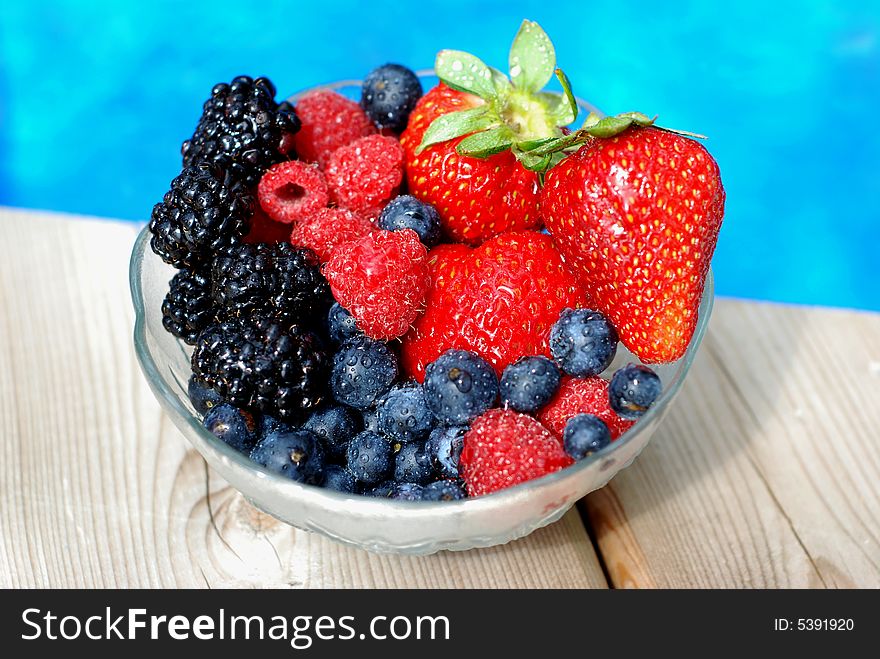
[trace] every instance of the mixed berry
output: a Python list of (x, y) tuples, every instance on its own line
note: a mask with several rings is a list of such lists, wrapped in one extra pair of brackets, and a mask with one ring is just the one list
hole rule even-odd
[[(716, 163), (693, 134), (659, 128), (645, 115), (631, 112), (604, 119), (591, 114), (576, 128), (578, 109), (567, 78), (556, 66), (553, 46), (538, 24), (525, 20), (511, 48), (511, 78), (460, 51), (441, 51), (434, 65), (441, 83), (426, 92), (413, 70), (389, 63), (367, 74), (359, 103), (327, 89), (278, 103), (270, 80), (243, 76), (214, 86), (193, 135), (182, 146), (182, 171), (151, 215), (151, 248), (177, 270), (162, 306), (164, 328), (193, 348), (189, 398), (208, 431), (261, 466), (291, 480), (348, 494), (415, 501), (451, 501), (488, 494), (562, 469), (609, 446), (643, 416), (662, 394), (662, 381), (648, 365), (680, 359), (695, 331), (698, 306), (723, 215), (724, 193)], [(642, 362), (608, 372), (621, 343)], [(564, 92), (541, 91), (555, 75)]]

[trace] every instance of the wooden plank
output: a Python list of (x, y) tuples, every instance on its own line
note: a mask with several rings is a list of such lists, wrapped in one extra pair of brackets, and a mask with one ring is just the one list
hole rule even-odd
[(613, 584), (618, 587), (880, 587), (880, 314), (720, 300), (705, 343), (678, 401), (642, 456), (604, 490), (588, 496), (584, 506)]
[(371, 555), (286, 526), (252, 508), (205, 465), (160, 410), (136, 365), (131, 339), (133, 320), (127, 285), (127, 261), (135, 233), (133, 225), (0, 209), (0, 418), (4, 419), (0, 445), (0, 587), (202, 587), (231, 586), (358, 587), (603, 587), (607, 584), (577, 511), (551, 526), (504, 547), (418, 558)]

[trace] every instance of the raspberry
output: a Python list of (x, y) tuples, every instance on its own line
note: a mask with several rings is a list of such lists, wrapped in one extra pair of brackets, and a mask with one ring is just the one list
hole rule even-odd
[(341, 207), (360, 212), (369, 217), (376, 216), (387, 203), (396, 193), (403, 179), (404, 159), (404, 151), (395, 138), (379, 135), (373, 135), (356, 140), (348, 145), (336, 150), (329, 159), (325, 168), (325, 174), (332, 199)]
[(477, 418), (465, 436), (460, 461), (461, 473), (470, 496), (478, 496), (500, 490), (559, 470), (573, 463), (556, 437), (532, 417), (509, 410), (492, 409)]
[(319, 169), (315, 166), (296, 161), (287, 161), (271, 167), (260, 180), (258, 187), (258, 198), (261, 207), (273, 221), (289, 224), (296, 222), (327, 206), (329, 200), (327, 184)]
[(378, 231), (337, 247), (324, 267), (324, 274), (337, 301), (351, 313), (360, 329), (368, 336), (375, 339), (391, 339), (405, 334), (423, 306), (430, 283), (426, 250), (412, 229), (392, 232)]
[(566, 424), (570, 418), (582, 413), (595, 415), (608, 426), (613, 441), (634, 423), (620, 418), (610, 407), (607, 381), (599, 377), (579, 378), (564, 376), (558, 391), (548, 404), (538, 412), (537, 417), (545, 426), (559, 438), (563, 437)]
[(373, 123), (358, 104), (332, 91), (324, 90), (310, 93), (297, 103), (296, 110), (302, 124), (300, 129), (293, 139), (295, 150), (301, 159), (311, 162), (317, 162), (322, 168), (333, 152), (357, 139), (377, 132)]
[(319, 257), (322, 263), (326, 262), (337, 245), (363, 237), (373, 231), (375, 227), (370, 221), (356, 213), (348, 210), (336, 208), (324, 208), (311, 215), (295, 225), (292, 233), (289, 238), (294, 245), (311, 248)]
[(257, 203), (253, 216), (251, 218), (250, 231), (242, 238), (242, 242), (247, 244), (266, 243), (275, 243), (288, 242), (290, 235), (290, 225), (285, 223), (273, 221), (263, 210)]

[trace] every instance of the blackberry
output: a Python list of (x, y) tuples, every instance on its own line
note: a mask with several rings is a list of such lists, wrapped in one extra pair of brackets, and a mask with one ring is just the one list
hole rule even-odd
[(149, 226), (152, 233), (151, 249), (166, 262), (179, 268), (194, 268), (206, 263), (219, 251), (237, 243), (247, 231), (254, 208), (254, 198), (243, 185), (223, 170), (206, 165), (186, 167), (172, 182), (170, 189), (165, 195), (163, 201), (154, 206)]
[(203, 112), (192, 137), (181, 145), (184, 166), (205, 162), (215, 164), (230, 172), (239, 180), (249, 187), (255, 186), (264, 172), (274, 164), (286, 159), (281, 150), (292, 141), (288, 138), (297, 132), (301, 124), (292, 105), (286, 102), (276, 103), (274, 99), (276, 91), (269, 79), (262, 77), (255, 80), (247, 76), (238, 76), (230, 84), (220, 83), (212, 88), (211, 97), (203, 104)]
[(183, 340), (190, 345), (195, 345), (199, 332), (214, 320), (214, 304), (210, 294), (210, 283), (208, 278), (199, 271), (185, 269), (180, 271), (171, 279), (169, 291), (162, 304), (163, 324), (164, 328), (173, 335)]
[(318, 406), (325, 396), (328, 358), (319, 337), (298, 325), (280, 322), (269, 316), (254, 316), (246, 322), (232, 318), (209, 326), (200, 335), (192, 356), (192, 371), (200, 381), (213, 389), (225, 400), (236, 406), (272, 415), (283, 421), (299, 421), (310, 410)]
[(236, 244), (215, 257), (211, 270), (211, 293), (214, 300), (228, 315), (246, 318), (257, 312), (264, 311), (293, 322), (321, 323), (332, 302), (329, 285), (321, 273), (319, 260), (311, 250), (294, 247), (288, 243)]

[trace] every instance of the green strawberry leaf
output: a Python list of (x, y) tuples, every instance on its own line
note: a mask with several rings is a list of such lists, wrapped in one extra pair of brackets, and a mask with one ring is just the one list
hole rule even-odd
[(476, 158), (483, 159), (504, 151), (510, 149), (513, 143), (513, 132), (509, 127), (502, 125), (494, 128), (473, 134), (467, 137), (459, 143), (456, 149), (459, 154)]
[(492, 82), (498, 102), (498, 105), (502, 105), (514, 89), (509, 79), (504, 73), (493, 67), (489, 67), (492, 78)]
[(515, 151), (515, 155), (524, 168), (533, 171), (541, 172), (546, 170), (550, 166), (552, 155), (540, 155), (536, 154), (532, 151)]
[(557, 68), (555, 72), (563, 89), (563, 94), (555, 108), (551, 111), (551, 115), (556, 121), (558, 126), (566, 126), (574, 122), (578, 114), (579, 110), (577, 103), (572, 91), (569, 79), (561, 69)]
[(586, 117), (582, 126), (582, 130), (593, 126), (601, 120), (602, 116), (596, 112), (592, 111)]
[(489, 67), (478, 58), (466, 52), (453, 50), (441, 50), (438, 54), (435, 61), (435, 71), (438, 77), (451, 88), (473, 94), (490, 101), (496, 97), (492, 71)]
[(606, 117), (601, 119), (596, 123), (588, 128), (582, 129), (590, 135), (594, 137), (607, 138), (617, 135), (625, 130), (632, 125), (633, 121), (632, 117), (619, 115)]
[(536, 22), (524, 20), (512, 44), (509, 56), (510, 76), (515, 88), (522, 91), (534, 93), (540, 91), (549, 81), (552, 77), (556, 66), (556, 57), (553, 45), (546, 33)]
[(445, 114), (438, 117), (431, 123), (425, 132), (421, 142), (416, 150), (416, 154), (419, 154), (428, 147), (464, 135), (492, 127), (500, 123), (500, 119), (495, 112), (491, 110), (490, 105), (483, 105), (478, 107)]

